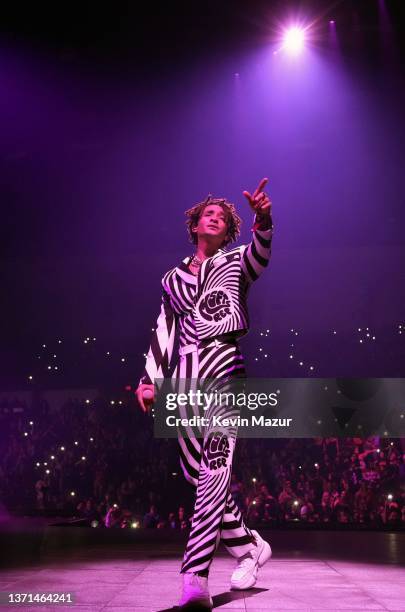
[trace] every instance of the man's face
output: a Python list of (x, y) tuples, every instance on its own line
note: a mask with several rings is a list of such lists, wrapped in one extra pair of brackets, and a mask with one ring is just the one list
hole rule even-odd
[(227, 235), (226, 213), (220, 205), (213, 204), (205, 207), (201, 215), (197, 225), (193, 230), (197, 235), (198, 238), (202, 237), (206, 238), (210, 238), (212, 242), (218, 242), (218, 246), (221, 246)]

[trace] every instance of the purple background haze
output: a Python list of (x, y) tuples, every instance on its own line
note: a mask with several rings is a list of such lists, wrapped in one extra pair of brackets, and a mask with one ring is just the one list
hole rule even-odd
[[(172, 62), (148, 60), (146, 51), (122, 70), (114, 70), (114, 63), (84, 62), (69, 50), (56, 53), (34, 45), (3, 43), (0, 56), (1, 86), (1, 187), (4, 221), (2, 243), (6, 250), (1, 265), (5, 291), (3, 345), (13, 367), (38, 344), (48, 338), (96, 335), (132, 351), (132, 369), (136, 380), (158, 311), (161, 275), (194, 250), (187, 240), (184, 224), (184, 210), (210, 193), (234, 200), (243, 219), (242, 242), (250, 240), (251, 215), (240, 192), (253, 188), (262, 176), (269, 176), (276, 229), (271, 267), (251, 290), (252, 332), (245, 341), (246, 352), (255, 353), (258, 329), (269, 327), (277, 338), (292, 327), (306, 330), (308, 341), (325, 333), (316, 357), (324, 366), (323, 375), (331, 375), (337, 363), (328, 339), (332, 329), (349, 336), (356, 327), (366, 325), (385, 335), (404, 320), (405, 287), (404, 268), (404, 84), (390, 45), (379, 44), (384, 51), (373, 69), (366, 53), (340, 53), (339, 46), (313, 46), (295, 60), (272, 52), (277, 46), (271, 43), (200, 52)], [(389, 375), (382, 350), (370, 366), (370, 374)], [(362, 362), (345, 355), (345, 375), (358, 374)], [(270, 368), (259, 373), (279, 375)]]

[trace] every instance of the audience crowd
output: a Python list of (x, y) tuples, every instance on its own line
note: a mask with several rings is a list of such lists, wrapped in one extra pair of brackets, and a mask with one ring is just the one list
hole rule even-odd
[[(193, 491), (182, 476), (178, 458), (177, 440), (154, 439), (152, 418), (141, 413), (133, 398), (84, 400), (70, 399), (58, 410), (39, 397), (29, 406), (15, 398), (0, 402), (0, 499), (10, 513), (64, 516), (96, 527), (119, 528), (154, 528), (189, 529), (193, 504)], [(238, 439), (231, 483), (232, 495), (243, 513), (249, 526), (284, 525), (288, 523), (341, 524), (376, 527), (405, 528), (405, 439), (374, 438)]]

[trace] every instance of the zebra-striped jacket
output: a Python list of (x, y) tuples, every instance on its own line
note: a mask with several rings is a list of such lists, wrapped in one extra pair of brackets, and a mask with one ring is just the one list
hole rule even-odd
[(220, 250), (213, 256), (205, 260), (201, 266), (198, 276), (194, 276), (189, 269), (190, 257), (186, 257), (179, 266), (167, 271), (162, 280), (163, 292), (161, 310), (146, 358), (146, 365), (140, 383), (152, 384), (156, 378), (164, 378), (168, 376), (177, 330), (179, 334), (179, 354), (191, 345), (197, 345), (199, 341), (227, 334), (238, 336), (246, 334), (249, 328), (249, 318), (247, 306), (247, 296), (251, 283), (257, 279), (268, 263), (271, 251), (272, 229), (264, 230), (255, 229), (250, 244), (237, 247), (229, 251)]

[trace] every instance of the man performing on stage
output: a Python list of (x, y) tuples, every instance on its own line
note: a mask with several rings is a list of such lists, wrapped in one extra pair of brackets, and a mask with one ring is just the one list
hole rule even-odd
[[(196, 253), (166, 273), (162, 280), (163, 292), (161, 311), (147, 357), (145, 370), (136, 393), (143, 411), (148, 411), (147, 396), (154, 397), (154, 380), (168, 377), (177, 328), (179, 332), (179, 358), (173, 374), (174, 380), (191, 379), (218, 379), (221, 384), (235, 377), (245, 377), (244, 360), (239, 347), (238, 338), (248, 332), (249, 324), (246, 299), (250, 287), (267, 265), (270, 257), (273, 228), (270, 197), (263, 191), (268, 179), (263, 179), (252, 195), (248, 191), (243, 192), (255, 214), (252, 242), (228, 251), (223, 248), (239, 237), (241, 221), (233, 205), (225, 199), (209, 197), (203, 202), (186, 211), (187, 225), (191, 240), (196, 246)], [(241, 590), (253, 587), (257, 580), (258, 570), (271, 556), (271, 546), (256, 532), (248, 529), (229, 491), (233, 454), (236, 436), (222, 434), (220, 448), (225, 450), (220, 462), (209, 462), (208, 458), (213, 456), (213, 442), (218, 451), (218, 439), (207, 435), (204, 439), (179, 435), (180, 460), (185, 477), (197, 490), (191, 529), (182, 564), (183, 592), (179, 605), (186, 609), (197, 605), (211, 610), (212, 602), (208, 588), (208, 573), (219, 540), (237, 560), (237, 566), (231, 577), (231, 588)]]

